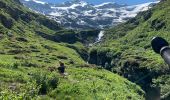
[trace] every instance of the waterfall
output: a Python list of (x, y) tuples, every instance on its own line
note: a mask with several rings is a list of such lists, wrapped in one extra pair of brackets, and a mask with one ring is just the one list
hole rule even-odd
[(95, 42), (94, 43), (90, 43), (89, 46), (93, 46), (93, 45), (98, 43), (101, 42), (102, 38), (104, 35), (104, 31), (102, 29), (98, 35), (98, 37), (97, 37)]
[(100, 31), (100, 33), (99, 34), (96, 42), (100, 42), (101, 40), (104, 35), (104, 31)]

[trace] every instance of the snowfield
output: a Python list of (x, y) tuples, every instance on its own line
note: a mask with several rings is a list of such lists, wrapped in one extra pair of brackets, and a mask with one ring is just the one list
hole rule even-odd
[(131, 6), (118, 4), (113, 2), (107, 2), (102, 4), (96, 5), (91, 4), (87, 2), (79, 0), (75, 0), (67, 2), (65, 2), (61, 4), (51, 4), (37, 0), (21, 0), (21, 1), (24, 5), (37, 12), (44, 14), (50, 18), (54, 20), (59, 23), (68, 28), (87, 29), (102, 29), (108, 27), (113, 26), (126, 21), (131, 18), (135, 17), (139, 12), (145, 11), (151, 8), (156, 4), (160, 1), (153, 2), (150, 2), (142, 4), (134, 5)]

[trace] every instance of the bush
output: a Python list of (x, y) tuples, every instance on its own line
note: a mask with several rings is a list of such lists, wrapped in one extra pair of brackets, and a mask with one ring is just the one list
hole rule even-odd
[(36, 84), (40, 87), (39, 90), (39, 94), (47, 94), (49, 90), (50, 91), (52, 89), (53, 89), (57, 88), (58, 82), (59, 81), (58, 77), (54, 76), (55, 75), (51, 76), (46, 75), (48, 74), (42, 73), (35, 73), (37, 74), (33, 74), (32, 77), (36, 80)]
[(11, 29), (14, 23), (13, 19), (10, 18), (6, 16), (1, 14), (0, 16), (0, 20), (4, 26), (5, 27)]

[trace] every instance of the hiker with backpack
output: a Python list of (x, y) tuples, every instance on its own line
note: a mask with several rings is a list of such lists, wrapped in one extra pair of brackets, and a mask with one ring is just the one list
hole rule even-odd
[(65, 75), (65, 66), (63, 62), (59, 62), (60, 66), (58, 67), (58, 71), (61, 75)]

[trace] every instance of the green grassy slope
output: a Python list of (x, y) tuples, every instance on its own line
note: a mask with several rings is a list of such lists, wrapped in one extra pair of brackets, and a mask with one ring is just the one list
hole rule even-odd
[[(56, 22), (52, 21), (41, 15), (32, 12), (20, 4), (19, 0), (0, 0), (0, 99), (4, 100), (43, 99), (45, 100), (50, 99), (80, 99), (78, 98), (87, 99), (111, 99), (122, 100), (133, 99), (135, 100), (144, 99), (144, 93), (140, 87), (117, 75), (111, 73), (107, 71), (85, 63), (85, 62), (80, 54), (84, 57), (86, 52), (86, 49), (79, 40), (70, 41), (70, 40), (63, 41), (62, 36), (66, 36), (69, 40), (70, 39), (75, 36), (69, 34), (75, 33), (71, 30), (66, 30), (60, 27)], [(58, 66), (58, 61), (62, 61), (67, 65), (66, 72), (69, 74), (65, 77), (60, 76), (57, 71), (51, 72), (50, 73), (49, 68), (54, 68)]]
[[(160, 56), (152, 51), (151, 47), (151, 43), (150, 43), (153, 37), (158, 36), (162, 37), (169, 41), (170, 41), (170, 12), (169, 14), (170, 8), (170, 0), (162, 0), (160, 3), (148, 11), (140, 13), (136, 17), (132, 19), (127, 22), (110, 29), (106, 30), (105, 35), (104, 43), (97, 48), (95, 48), (91, 49), (90, 54), (91, 55), (90, 60), (91, 62), (104, 65), (109, 62), (109, 67), (105, 67), (112, 71), (120, 74), (132, 81), (135, 82), (141, 86), (146, 90), (150, 87), (154, 86), (161, 87), (161, 95), (164, 95), (169, 92), (170, 88), (169, 87), (170, 85), (168, 81), (170, 76), (169, 71), (170, 73), (169, 68), (164, 62)], [(98, 59), (95, 62), (94, 59)], [(104, 61), (103, 59), (109, 59)], [(103, 47), (103, 50), (100, 48)]]

